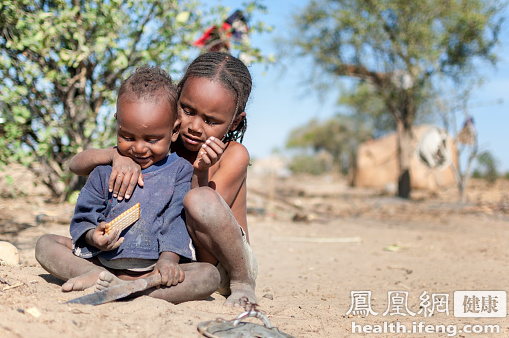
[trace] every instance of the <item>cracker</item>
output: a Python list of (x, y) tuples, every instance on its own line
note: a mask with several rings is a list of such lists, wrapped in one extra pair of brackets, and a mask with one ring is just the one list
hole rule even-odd
[(104, 231), (108, 234), (113, 231), (117, 229), (123, 230), (130, 226), (139, 219), (140, 215), (140, 203), (138, 203), (132, 207), (118, 216), (106, 225), (106, 230)]

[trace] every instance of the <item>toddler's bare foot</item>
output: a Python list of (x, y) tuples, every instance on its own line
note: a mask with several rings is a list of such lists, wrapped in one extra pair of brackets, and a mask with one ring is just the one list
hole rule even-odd
[(94, 269), (84, 274), (73, 278), (72, 278), (63, 284), (61, 288), (63, 292), (78, 291), (82, 291), (90, 287), (94, 286), (99, 275), (102, 270), (100, 269)]
[(228, 297), (224, 303), (224, 305), (229, 306), (243, 306), (246, 300), (252, 304), (257, 304), (257, 298), (254, 291), (254, 287), (248, 283), (243, 283), (231, 282), (230, 287), (231, 291), (231, 295)]
[(102, 271), (98, 276), (95, 283), (95, 291), (101, 291), (110, 287), (117, 285), (127, 282), (120, 279), (110, 272), (108, 271)]

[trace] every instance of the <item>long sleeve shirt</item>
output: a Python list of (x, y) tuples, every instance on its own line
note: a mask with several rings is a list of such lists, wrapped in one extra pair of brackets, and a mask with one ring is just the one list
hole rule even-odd
[[(169, 251), (191, 260), (196, 260), (194, 248), (185, 224), (185, 214), (183, 206), (183, 198), (190, 188), (190, 183), (193, 171), (192, 164), (173, 153), (161, 161), (143, 170), (144, 187), (137, 186), (130, 199), (119, 201), (108, 191), (108, 182), (112, 169), (110, 165), (98, 166), (93, 170), (79, 195), (70, 227), (70, 231), (73, 242), (74, 252), (79, 257), (88, 258), (98, 255), (103, 258), (110, 260), (121, 258), (158, 259), (160, 254), (164, 251)], [(121, 233), (125, 240), (118, 249), (108, 251), (102, 251), (86, 243), (85, 238), (85, 233), (94, 228), (102, 221), (109, 222), (139, 202), (140, 204), (140, 219)]]

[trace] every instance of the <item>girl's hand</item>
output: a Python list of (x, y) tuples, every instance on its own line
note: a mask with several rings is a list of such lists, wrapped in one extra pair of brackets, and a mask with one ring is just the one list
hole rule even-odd
[(225, 149), (225, 144), (219, 139), (214, 137), (210, 137), (202, 146), (193, 165), (195, 170), (206, 170), (218, 162), (222, 155)]
[(106, 222), (101, 222), (96, 228), (91, 230), (87, 232), (86, 236), (86, 240), (88, 244), (92, 245), (99, 249), (103, 251), (108, 251), (113, 250), (119, 247), (123, 243), (124, 239), (123, 237), (119, 238), (121, 232), (119, 228), (109, 234), (106, 233)]
[[(184, 281), (184, 273), (180, 267), (178, 263), (178, 255), (168, 252), (163, 252), (159, 258), (154, 269), (153, 274), (159, 273), (161, 276), (161, 285), (168, 286), (173, 286)], [(171, 258), (167, 256), (171, 254)]]
[(117, 151), (112, 160), (112, 170), (108, 184), (109, 192), (113, 192), (113, 197), (118, 199), (120, 201), (125, 197), (126, 200), (130, 198), (137, 184), (143, 186), (144, 183), (140, 165), (130, 158), (121, 154)]

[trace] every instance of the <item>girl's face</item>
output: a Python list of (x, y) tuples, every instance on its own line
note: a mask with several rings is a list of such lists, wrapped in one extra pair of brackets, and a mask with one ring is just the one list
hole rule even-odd
[(180, 132), (181, 139), (183, 144), (187, 150), (195, 152), (199, 150), (202, 145), (209, 137), (213, 136), (222, 140), (229, 130), (234, 130), (240, 122), (245, 116), (244, 112), (235, 117), (236, 100), (235, 95), (230, 92), (219, 83), (207, 78), (191, 77), (186, 80), (184, 85), (177, 105), (179, 117), (181, 121)]

